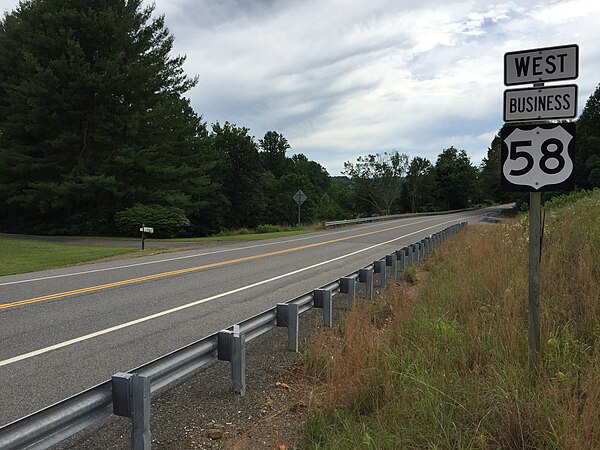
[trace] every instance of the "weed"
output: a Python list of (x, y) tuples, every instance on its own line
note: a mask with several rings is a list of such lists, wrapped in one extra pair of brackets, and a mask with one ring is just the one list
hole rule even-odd
[[(438, 249), (431, 258), (423, 274), (410, 267), (402, 274), (406, 282), (385, 291), (375, 304), (357, 306), (347, 316), (341, 333), (327, 332), (336, 339), (320, 339), (314, 342), (327, 356), (326, 409), (314, 414), (305, 429), (305, 446), (313, 448), (538, 448), (600, 449), (600, 266), (600, 190), (589, 193), (554, 198), (548, 208), (541, 266), (542, 344), (541, 365), (536, 373), (529, 370), (527, 336), (527, 216), (521, 216), (494, 226), (472, 226)], [(423, 281), (417, 285), (413, 282), (417, 276)]]
[(413, 283), (416, 281), (417, 277), (417, 272), (415, 267), (413, 266), (409, 266), (404, 269), (403, 275), (403, 278), (406, 282)]

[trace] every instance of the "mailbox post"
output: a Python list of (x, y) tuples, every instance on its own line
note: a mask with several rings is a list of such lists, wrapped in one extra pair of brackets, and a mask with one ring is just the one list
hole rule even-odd
[(144, 223), (143, 225), (142, 223), (142, 227), (139, 229), (141, 233), (141, 249), (144, 250), (145, 248), (145, 233), (153, 234), (153, 228), (151, 227), (145, 227)]

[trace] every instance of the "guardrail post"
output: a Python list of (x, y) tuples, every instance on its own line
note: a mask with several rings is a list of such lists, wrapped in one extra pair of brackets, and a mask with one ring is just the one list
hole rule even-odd
[(364, 268), (359, 270), (359, 276), (358, 278), (359, 282), (365, 283), (366, 295), (368, 300), (373, 300), (373, 269)]
[(324, 326), (328, 327), (332, 327), (333, 323), (332, 316), (332, 298), (331, 291), (324, 289), (315, 289), (313, 292), (313, 303), (315, 307), (323, 309), (323, 316)]
[(406, 247), (404, 247), (396, 252), (397, 255), (399, 260), (399, 270), (403, 275), (406, 265)]
[(120, 373), (112, 375), (112, 381), (113, 413), (117, 415), (131, 418), (132, 427), (131, 438), (131, 448), (134, 450), (150, 450), (151, 446), (150, 417), (150, 378), (141, 376), (136, 373)]
[(234, 392), (244, 397), (246, 389), (245, 382), (245, 335), (239, 332), (239, 325), (234, 325), (234, 329), (231, 342), (232, 342), (232, 359), (231, 363), (232, 377), (232, 387)]
[(223, 330), (218, 333), (217, 351), (219, 360), (227, 361), (231, 362), (232, 386), (233, 392), (245, 396), (245, 338), (244, 334), (239, 332), (239, 325), (234, 325), (232, 330)]
[(395, 253), (393, 253), (389, 255), (386, 255), (386, 266), (392, 267), (391, 268), (391, 273), (394, 279), (398, 278), (397, 277), (397, 265), (398, 267), (397, 261), (397, 257)]
[(411, 244), (408, 248), (408, 254), (407, 252), (408, 257), (408, 261), (407, 262), (408, 266), (413, 266), (414, 264), (414, 244)]
[(349, 277), (341, 277), (340, 280), (340, 293), (347, 294), (348, 298), (348, 309), (352, 309), (352, 305), (355, 295), (355, 278)]
[(386, 261), (384, 260), (377, 260), (373, 262), (374, 269), (374, 273), (378, 273), (379, 275), (379, 285), (382, 289), (386, 287)]
[(299, 318), (299, 305), (292, 303), (282, 303), (277, 305), (277, 327), (287, 327), (288, 331), (288, 350), (298, 352)]

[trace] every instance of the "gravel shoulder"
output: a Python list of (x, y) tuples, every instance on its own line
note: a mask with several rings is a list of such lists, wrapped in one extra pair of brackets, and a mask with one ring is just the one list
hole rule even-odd
[[(152, 448), (169, 450), (188, 449), (276, 449), (280, 450), (297, 448), (301, 438), (300, 431), (309, 414), (312, 388), (308, 382), (297, 369), (301, 354), (287, 351), (287, 329), (279, 328), (270, 331), (248, 343), (246, 350), (246, 395), (242, 397), (231, 392), (230, 366), (228, 362), (218, 362), (153, 395), (151, 403), (151, 420)], [(111, 417), (100, 424), (83, 431), (53, 447), (55, 449), (121, 450), (130, 449), (130, 431), (129, 418)], [(300, 316), (300, 353), (305, 348), (311, 337), (322, 324), (321, 310), (313, 308)], [(340, 305), (346, 304), (341, 295), (334, 313), (338, 320), (343, 311)]]

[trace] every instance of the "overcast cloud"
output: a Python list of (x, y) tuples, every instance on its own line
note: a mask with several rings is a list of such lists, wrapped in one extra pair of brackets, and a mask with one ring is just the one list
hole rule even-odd
[[(188, 94), (194, 108), (208, 123), (228, 121), (249, 128), (258, 139), (271, 129), (282, 133), (292, 145), (292, 153), (303, 153), (325, 166), (332, 175), (340, 174), (344, 161), (353, 161), (361, 154), (396, 150), (414, 156), (423, 156), (434, 162), (441, 150), (452, 145), (466, 150), (476, 165), (482, 160), (494, 135), (502, 125), (503, 56), (506, 51), (577, 43), (580, 47), (579, 112), (600, 81), (600, 0), (588, 0), (489, 2), (484, 1), (324, 0), (156, 0), (156, 14), (165, 14), (167, 24), (175, 38), (175, 53), (187, 55), (186, 72), (199, 76), (199, 84)], [(0, 10), (13, 9), (18, 1), (0, 0)]]

